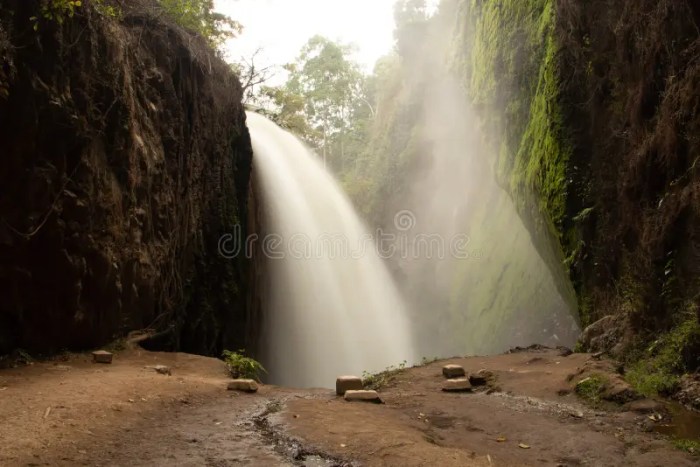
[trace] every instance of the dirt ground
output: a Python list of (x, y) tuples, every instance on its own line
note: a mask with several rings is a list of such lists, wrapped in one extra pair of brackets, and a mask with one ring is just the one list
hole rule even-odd
[[(380, 391), (385, 404), (349, 403), (335, 397), (329, 389), (295, 390), (264, 386), (254, 396), (226, 391), (227, 374), (221, 361), (193, 355), (154, 353), (133, 349), (116, 354), (113, 365), (93, 364), (86, 355), (73, 355), (65, 361), (45, 362), (0, 372), (0, 466), (76, 465), (115, 466), (180, 466), (374, 465), (397, 466), (581, 465), (698, 466), (698, 458), (674, 448), (667, 439), (649, 430), (653, 424), (645, 410), (663, 414), (662, 406), (638, 403), (635, 408), (593, 409), (579, 402), (566, 378), (590, 362), (590, 355), (579, 354), (563, 357), (555, 350), (535, 350), (492, 357), (450, 359), (472, 373), (484, 368), (494, 372), (499, 391), (455, 394), (441, 392), (443, 361), (401, 372)], [(146, 366), (161, 365), (171, 366), (172, 376), (159, 374)]]

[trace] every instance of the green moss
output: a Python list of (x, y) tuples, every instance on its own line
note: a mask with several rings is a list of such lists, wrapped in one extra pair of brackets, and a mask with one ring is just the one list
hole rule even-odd
[(576, 384), (575, 389), (576, 394), (590, 404), (596, 405), (600, 403), (602, 399), (602, 394), (608, 382), (607, 378), (605, 376), (598, 374), (594, 374), (585, 378)]
[(577, 249), (580, 245), (577, 234), (563, 229), (567, 219), (568, 166), (572, 150), (565, 133), (562, 111), (559, 100), (560, 90), (558, 48), (555, 33), (555, 0), (504, 0), (500, 1), (462, 0), (460, 18), (465, 18), (460, 28), (458, 52), (454, 56), (453, 66), (458, 74), (466, 77), (465, 88), (480, 114), (492, 145), (498, 155), (494, 165), (498, 181), (509, 193), (533, 240), (534, 245), (554, 275), (559, 292), (564, 296), (573, 297), (573, 289), (565, 273), (565, 267), (572, 267)]
[(680, 382), (680, 375), (688, 371), (694, 371), (697, 367), (697, 350), (700, 346), (700, 324), (694, 316), (690, 316), (678, 326), (660, 337), (638, 355), (634, 355), (630, 358), (636, 361), (626, 373), (626, 378), (638, 392), (648, 396), (670, 394), (676, 391)]
[[(557, 297), (557, 288), (547, 267), (533, 246), (531, 237), (520, 220), (507, 194), (496, 187), (490, 192), (481, 192), (482, 204), (475, 208), (468, 224), (463, 227), (470, 239), (469, 250), (481, 253), (479, 258), (475, 257), (456, 263), (449, 306), (450, 314), (450, 328), (463, 337), (463, 354), (503, 352), (504, 342), (513, 342), (513, 333), (520, 329), (535, 329), (537, 320), (544, 323), (550, 319), (551, 297)], [(530, 310), (526, 315), (521, 310)]]

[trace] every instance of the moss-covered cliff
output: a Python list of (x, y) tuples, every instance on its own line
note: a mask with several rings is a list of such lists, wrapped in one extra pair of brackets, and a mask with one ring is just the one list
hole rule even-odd
[(581, 318), (586, 325), (605, 317), (583, 335), (583, 345), (593, 350), (606, 350), (635, 363), (633, 373), (678, 374), (697, 370), (700, 360), (698, 256), (699, 212), (697, 159), (700, 152), (700, 11), (697, 2), (543, 0), (509, 1), (461, 0), (461, 32), (455, 45), (457, 67), (474, 102), (481, 106), (492, 144), (500, 148), (496, 165), (500, 183), (509, 191), (541, 252), (551, 265), (563, 260), (577, 293)]
[[(608, 351), (629, 362), (630, 376), (640, 387), (664, 389), (658, 381), (678, 382), (679, 375), (696, 371), (700, 364), (700, 254), (698, 158), (700, 154), (700, 7), (693, 1), (577, 0), (442, 0), (433, 16), (427, 14), (422, 2), (402, 1), (397, 11), (396, 52), (379, 63), (372, 78), (377, 114), (358, 168), (346, 182), (355, 201), (374, 224), (387, 225), (396, 209), (422, 205), (436, 199), (454, 210), (455, 218), (470, 219), (459, 226), (486, 255), (478, 270), (465, 262), (453, 271), (449, 303), (431, 304), (439, 310), (450, 308), (449, 316), (434, 318), (461, 330), (471, 323), (470, 331), (460, 331), (472, 345), (484, 340), (484, 335), (509, 338), (493, 330), (519, 326), (517, 303), (534, 319), (543, 314), (534, 290), (550, 291), (538, 262), (527, 253), (532, 242), (562, 297), (576, 296), (581, 324), (592, 325), (582, 336), (583, 348)], [(446, 137), (457, 141), (463, 155), (450, 161), (450, 169), (442, 174), (442, 186), (461, 176), (465, 187), (446, 198), (420, 179), (437, 168), (435, 153)], [(507, 192), (530, 237), (521, 238), (502, 201), (478, 182), (491, 174), (490, 167), (500, 186)], [(461, 94), (453, 93), (449, 105), (440, 105), (432, 88), (448, 88), (443, 71), (446, 57)], [(488, 149), (461, 137), (478, 127)], [(443, 115), (456, 108), (476, 116), (476, 121)], [(442, 290), (437, 285), (413, 284), (410, 290)], [(428, 231), (436, 224), (425, 221)]]
[(42, 20), (35, 26), (41, 2), (32, 0), (0, 0), (0, 137), (3, 159), (0, 174), (0, 354), (18, 346), (34, 352), (97, 346), (133, 330), (151, 327), (164, 332), (152, 346), (206, 353), (219, 352), (223, 346), (244, 346), (247, 264), (222, 258), (217, 250), (219, 236), (232, 230), (238, 219), (245, 220), (251, 152), (238, 80), (202, 39), (188, 33), (155, 12), (150, 1), (122, 1), (119, 18), (95, 10), (91, 1), (62, 22)]

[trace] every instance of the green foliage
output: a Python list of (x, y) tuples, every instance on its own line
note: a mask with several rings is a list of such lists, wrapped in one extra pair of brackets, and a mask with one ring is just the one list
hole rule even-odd
[(364, 371), (362, 375), (363, 387), (370, 390), (378, 390), (384, 387), (392, 381), (397, 376), (405, 371), (407, 367), (407, 361), (404, 361), (397, 366), (392, 365), (387, 367), (384, 371), (374, 374)]
[(113, 18), (120, 18), (122, 14), (121, 7), (109, 4), (104, 0), (92, 0), (92, 4), (94, 5), (96, 11), (103, 16)]
[(672, 443), (676, 448), (687, 452), (694, 455), (700, 455), (700, 441), (696, 440), (682, 439), (677, 438), (672, 441)]
[(589, 403), (595, 405), (599, 404), (601, 401), (601, 396), (608, 382), (608, 380), (602, 375), (594, 374), (585, 378), (576, 384), (575, 391), (580, 397)]
[(233, 378), (242, 378), (260, 380), (260, 375), (267, 372), (263, 366), (257, 361), (249, 357), (245, 357), (245, 350), (240, 350), (233, 352), (225, 349), (222, 356), (228, 368), (230, 373)]
[(318, 142), (320, 136), (318, 132), (311, 127), (304, 113), (305, 103), (304, 98), (300, 95), (290, 91), (284, 87), (277, 87), (263, 86), (261, 92), (262, 97), (267, 105), (255, 110), (271, 120), (281, 127), (293, 133), (310, 145), (315, 146)]
[(626, 378), (635, 388), (639, 392), (647, 396), (653, 396), (658, 394), (669, 395), (676, 391), (680, 382), (680, 375), (686, 372), (695, 371), (698, 367), (698, 349), (700, 349), (700, 324), (695, 316), (688, 316), (683, 322), (669, 332), (662, 335), (644, 350), (641, 355), (630, 356), (635, 361), (626, 373)]
[(176, 21), (179, 25), (204, 37), (215, 47), (219, 46), (228, 39), (234, 37), (242, 31), (242, 25), (238, 22), (227, 16), (214, 11), (214, 0), (159, 0), (164, 11)]
[[(43, 19), (51, 21), (55, 21), (59, 24), (63, 24), (65, 20), (74, 16), (78, 8), (80, 8), (84, 3), (80, 0), (42, 0), (40, 7), (40, 14)], [(38, 30), (39, 25), (38, 20), (40, 19), (34, 16), (29, 19), (34, 23), (34, 30)]]

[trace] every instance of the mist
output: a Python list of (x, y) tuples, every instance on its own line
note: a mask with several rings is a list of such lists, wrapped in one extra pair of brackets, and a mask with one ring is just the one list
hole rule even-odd
[[(401, 155), (413, 153), (405, 167), (397, 194), (384, 199), (376, 223), (397, 234), (408, 254), (394, 255), (388, 261), (410, 310), (418, 354), (425, 357), (498, 353), (513, 347), (534, 344), (573, 346), (579, 334), (576, 300), (562, 264), (547, 263), (537, 249), (512, 200), (497, 182), (494, 169), (496, 158), (484, 124), (489, 108), (474, 109), (463, 85), (466, 77), (457, 77), (453, 69), (456, 58), (450, 55), (455, 35), (454, 17), (448, 1), (446, 7), (428, 22), (422, 36), (397, 32), (397, 47), (400, 57), (401, 93), (408, 96), (415, 123)], [(410, 213), (412, 226), (401, 225), (398, 213)], [(377, 121), (382, 125), (384, 116), (380, 107)], [(415, 30), (420, 23), (413, 23), (408, 30)], [(400, 128), (401, 117), (398, 124), (388, 132)]]

